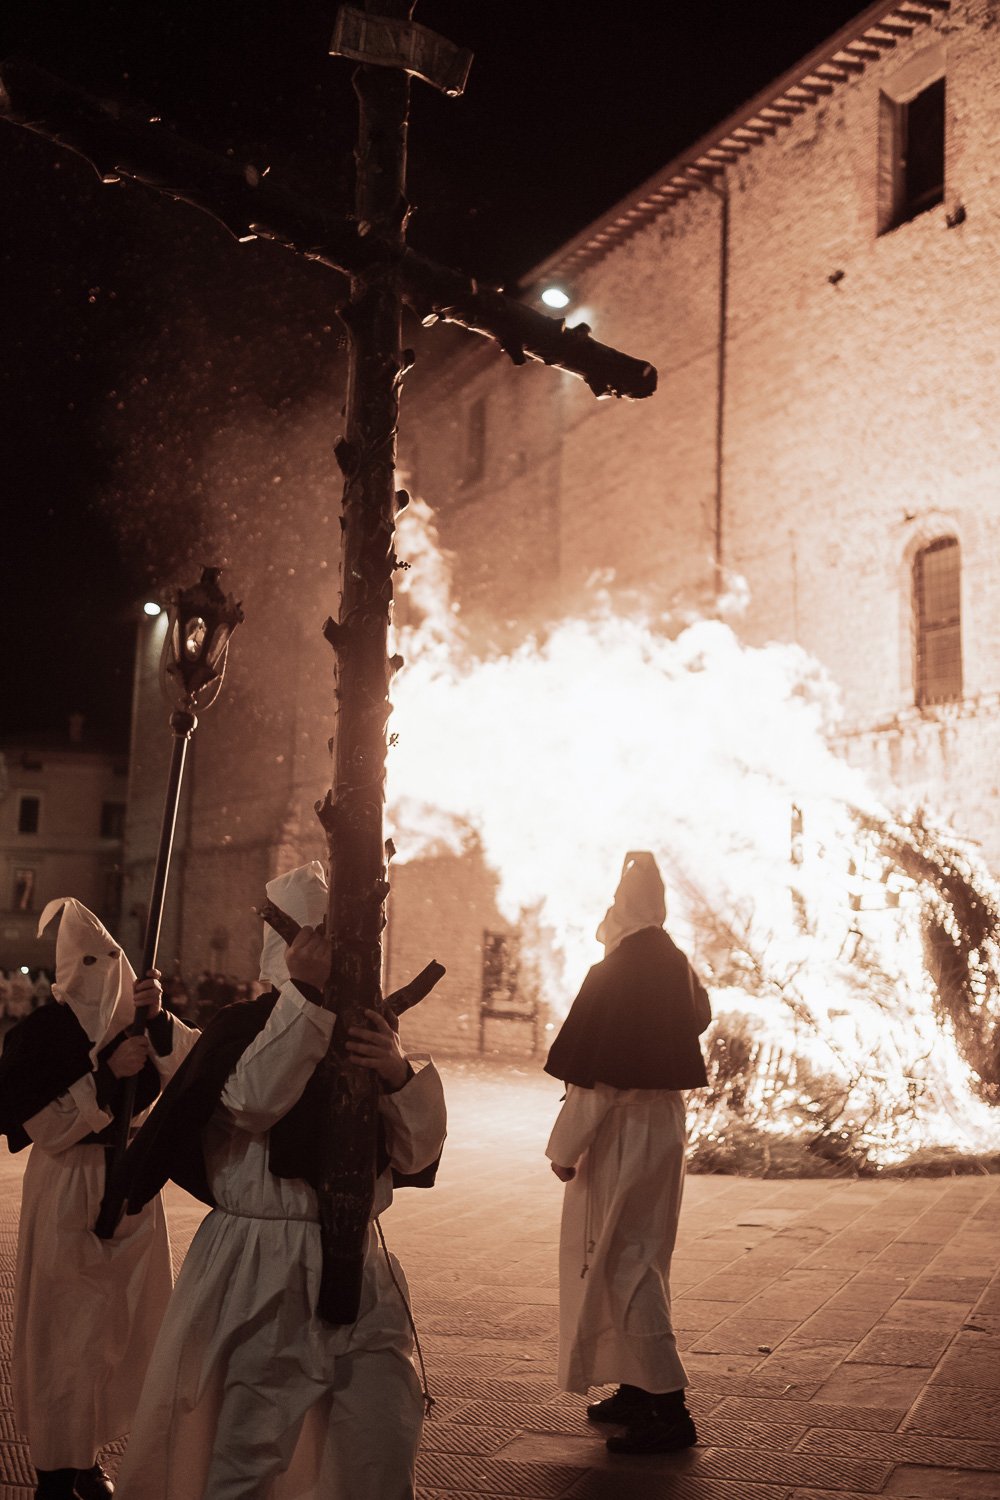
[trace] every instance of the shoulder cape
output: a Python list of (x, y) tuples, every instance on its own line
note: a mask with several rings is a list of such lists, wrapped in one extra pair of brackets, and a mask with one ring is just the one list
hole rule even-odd
[[(226, 1006), (215, 1016), (162, 1093), (161, 1098), (126, 1153), (119, 1182), (130, 1213), (137, 1213), (171, 1179), (210, 1208), (216, 1206), (208, 1180), (201, 1137), (220, 1099), (225, 1083), (242, 1055), (267, 1022), (278, 996), (277, 989), (255, 1000)], [(303, 1178), (316, 1188), (319, 1178), (317, 1111), (319, 1081), (314, 1073), (296, 1105), (270, 1131), (270, 1166), (276, 1176)], [(407, 1175), (393, 1171), (393, 1186), (433, 1186), (437, 1167), (437, 1162), (417, 1174)], [(380, 1129), (378, 1172), (389, 1164)]]
[[(23, 1124), (69, 1089), (79, 1079), (93, 1072), (90, 1055), (91, 1041), (68, 1006), (51, 1001), (22, 1019), (6, 1036), (0, 1058), (0, 1134), (5, 1134), (12, 1153), (30, 1146), (31, 1140)], [(159, 1075), (149, 1062), (141, 1071), (134, 1112), (147, 1108), (159, 1093)], [(118, 1084), (109, 1074), (107, 1095), (99, 1098), (102, 1107), (114, 1113)], [(104, 1144), (104, 1133), (88, 1135), (82, 1143)], [(99, 1055), (103, 1059), (118, 1041), (118, 1036)]]
[(707, 1076), (698, 1038), (710, 1019), (708, 997), (685, 956), (662, 928), (646, 928), (624, 939), (610, 955), (591, 968), (548, 1055), (544, 1071), (565, 1082), (588, 1088), (599, 1082), (619, 1089), (687, 1089), (706, 1086)]

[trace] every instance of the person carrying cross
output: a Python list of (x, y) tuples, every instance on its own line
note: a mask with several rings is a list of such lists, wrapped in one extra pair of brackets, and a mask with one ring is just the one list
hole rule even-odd
[(428, 1185), (445, 1137), (446, 1115), (441, 1079), (433, 1065), (409, 1061), (390, 1022), (371, 1010), (369, 1027), (351, 1028), (349, 1059), (379, 1078), (381, 1133), (373, 1211), (365, 1248), (359, 1313), (355, 1322), (332, 1326), (316, 1311), (323, 1265), (317, 1190), (317, 1143), (324, 1126), (322, 1062), (337, 1018), (320, 1003), (331, 964), (330, 939), (316, 931), (327, 908), (327, 889), (322, 866), (316, 860), (267, 884), (268, 899), (303, 926), (291, 945), (267, 929), (260, 974), (270, 993), (220, 1011), (125, 1162), (129, 1208), (142, 1201), (169, 1175), (212, 1206), (186, 1257), (138, 1407), (119, 1482), (120, 1500), (300, 1500), (316, 1494), (326, 1500), (413, 1500), (415, 1456), (422, 1425), (422, 1397), (412, 1362), (413, 1342), (405, 1278), (375, 1228), (397, 1185)]
[(544, 1071), (566, 1083), (566, 1097), (546, 1149), (554, 1173), (566, 1184), (560, 1239), (559, 1382), (563, 1389), (586, 1393), (591, 1386), (618, 1383), (614, 1394), (587, 1407), (592, 1422), (624, 1425), (625, 1432), (608, 1437), (607, 1446), (614, 1453), (668, 1452), (694, 1445), (698, 1435), (685, 1402), (686, 1372), (679, 1356), (670, 1315), (669, 1270), (681, 1206), (686, 1136), (684, 1090), (706, 1086), (707, 1076), (698, 1038), (712, 1019), (708, 996), (688, 961), (664, 930), (666, 907), (662, 879), (650, 852), (629, 852), (614, 900), (596, 933), (606, 957), (590, 970), (548, 1055)]

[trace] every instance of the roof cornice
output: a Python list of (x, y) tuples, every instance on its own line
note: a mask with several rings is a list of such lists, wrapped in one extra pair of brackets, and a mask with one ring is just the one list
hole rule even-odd
[(524, 291), (544, 280), (568, 279), (578, 271), (600, 259), (619, 243), (678, 203), (709, 186), (729, 166), (784, 129), (837, 89), (950, 9), (951, 0), (878, 0), (687, 150), (668, 163), (599, 218), (533, 268), (519, 282)]

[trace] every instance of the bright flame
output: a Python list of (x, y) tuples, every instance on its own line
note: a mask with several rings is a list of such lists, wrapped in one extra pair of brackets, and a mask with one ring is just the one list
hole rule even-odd
[[(952, 1017), (942, 1015), (925, 962), (925, 922), (934, 892), (887, 854), (885, 830), (907, 837), (859, 774), (830, 752), (825, 739), (839, 713), (836, 688), (819, 664), (794, 644), (749, 648), (718, 621), (698, 621), (675, 634), (667, 618), (617, 617), (606, 607), (589, 619), (566, 619), (509, 655), (477, 660), (463, 641), (428, 509), (415, 501), (402, 528), (401, 550), (423, 557), (411, 574), (410, 600), (424, 620), (397, 632), (407, 665), (392, 687), (399, 741), (390, 758), (390, 813), (400, 857), (410, 859), (477, 842), (499, 880), (500, 909), (521, 929), (546, 1000), (561, 1014), (601, 951), (592, 935), (613, 894), (624, 851), (648, 847), (657, 857), (668, 891), (668, 927), (709, 979), (716, 1019), (710, 1038), (717, 1089), (696, 1104), (695, 1136), (711, 1143), (725, 1136), (736, 1101), (741, 1119), (763, 1133), (806, 1132), (835, 1158), (841, 1140), (884, 1163), (931, 1145), (978, 1150), (1000, 1143), (1000, 1112), (974, 1095), (976, 1080)], [(995, 931), (975, 960), (983, 973), (1000, 973)], [(995, 1024), (994, 985), (970, 1026)], [(985, 870), (975, 876), (1000, 901)]]

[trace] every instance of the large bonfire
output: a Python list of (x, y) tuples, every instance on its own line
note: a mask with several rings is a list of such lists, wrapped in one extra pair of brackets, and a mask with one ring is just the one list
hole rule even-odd
[(929, 813), (889, 804), (828, 748), (838, 713), (838, 693), (821, 666), (795, 645), (746, 646), (720, 621), (678, 622), (598, 609), (589, 617), (564, 620), (510, 654), (477, 658), (463, 637), (428, 510), (416, 501), (400, 548), (419, 559), (409, 627), (398, 632), (407, 667), (394, 686), (396, 744), (390, 759), (390, 814), (397, 844), (407, 859), (477, 844), (498, 878), (500, 908), (521, 929), (535, 981), (555, 1017), (564, 1013), (588, 966), (601, 954), (593, 936), (626, 849), (651, 848), (668, 884), (668, 928), (693, 957), (710, 988), (715, 1018), (707, 1039), (711, 1088), (691, 1097), (692, 1158), (705, 1169), (881, 1171), (901, 1165), (983, 1161), (1000, 1146), (1000, 889), (971, 846), (934, 822)]

